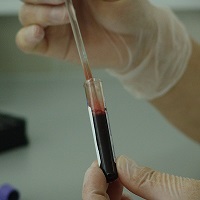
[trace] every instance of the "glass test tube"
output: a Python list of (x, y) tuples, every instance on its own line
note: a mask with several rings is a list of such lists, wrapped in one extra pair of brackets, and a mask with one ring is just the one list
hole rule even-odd
[(98, 163), (104, 174), (106, 178), (107, 182), (112, 182), (118, 178), (116, 166), (114, 150), (110, 128), (108, 117), (107, 109), (106, 109), (104, 96), (103, 92), (102, 83), (99, 79), (95, 79), (94, 78), (87, 80), (84, 85), (87, 101), (89, 115), (92, 129), (93, 135), (96, 151), (98, 162)]

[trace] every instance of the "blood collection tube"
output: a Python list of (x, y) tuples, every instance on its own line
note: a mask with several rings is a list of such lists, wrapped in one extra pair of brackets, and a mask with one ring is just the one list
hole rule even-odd
[(118, 176), (116, 167), (114, 149), (112, 139), (108, 117), (107, 108), (106, 110), (105, 102), (101, 80), (92, 78), (88, 80), (87, 79), (84, 85), (87, 100), (88, 108), (89, 115), (92, 129), (93, 135), (96, 151), (98, 162), (98, 163), (104, 174), (106, 178), (107, 182), (112, 182), (117, 179)]

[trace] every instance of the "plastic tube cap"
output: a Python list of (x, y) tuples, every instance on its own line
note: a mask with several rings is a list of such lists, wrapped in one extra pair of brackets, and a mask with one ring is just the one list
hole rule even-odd
[(5, 184), (1, 186), (0, 189), (0, 200), (19, 200), (20, 195), (18, 191), (12, 186), (8, 184)]

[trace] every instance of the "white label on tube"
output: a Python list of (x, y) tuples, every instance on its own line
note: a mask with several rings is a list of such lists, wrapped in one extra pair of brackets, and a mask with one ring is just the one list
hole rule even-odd
[(94, 124), (92, 113), (92, 111), (90, 107), (88, 105), (88, 111), (91, 124), (93, 136), (94, 141), (95, 145), (96, 153), (99, 166), (101, 165), (101, 162), (100, 155), (98, 147), (96, 138), (96, 134)]

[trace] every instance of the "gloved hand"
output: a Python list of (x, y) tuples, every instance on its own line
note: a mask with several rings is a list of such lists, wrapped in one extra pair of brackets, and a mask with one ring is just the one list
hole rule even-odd
[(200, 200), (200, 180), (196, 180), (187, 178), (179, 177), (159, 172), (146, 167), (139, 166), (132, 160), (124, 156), (120, 156), (117, 160), (117, 167), (119, 178), (117, 181), (108, 185), (105, 178), (103, 173), (98, 166), (96, 162), (92, 164), (90, 168), (86, 172), (83, 185), (83, 193), (82, 191), (83, 200), (128, 200), (132, 198), (122, 195), (123, 190), (122, 185), (130, 191), (135, 194), (145, 199), (152, 200)]
[[(111, 74), (117, 77), (129, 91), (137, 97), (141, 98), (152, 99), (165, 93), (179, 80), (187, 65), (191, 50), (189, 37), (184, 27), (169, 9), (160, 8), (153, 5), (147, 0), (87, 0), (83, 1), (77, 0), (73, 0), (74, 4), (86, 48), (91, 66), (96, 67), (108, 68)], [(24, 27), (18, 33), (16, 39), (19, 48), (28, 53), (34, 53), (78, 62), (79, 59), (69, 22), (68, 15), (65, 8), (64, 0), (24, 0), (24, 4), (19, 14), (20, 20)]]

